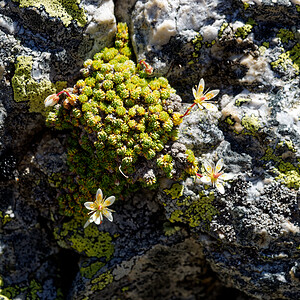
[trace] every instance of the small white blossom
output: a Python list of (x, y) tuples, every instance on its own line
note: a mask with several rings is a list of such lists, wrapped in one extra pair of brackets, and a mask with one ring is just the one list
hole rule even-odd
[(106, 199), (107, 200), (103, 199), (103, 194), (101, 189), (99, 187), (96, 194), (96, 198), (95, 202), (85, 202), (84, 204), (87, 209), (92, 210), (89, 213), (90, 216), (87, 222), (85, 223), (84, 228), (86, 228), (89, 224), (93, 222), (98, 225), (102, 223), (103, 219), (103, 215), (110, 221), (112, 222), (113, 220), (112, 212), (115, 212), (107, 207), (113, 204), (115, 200), (115, 196), (111, 196)]
[(215, 167), (215, 163), (211, 163), (206, 160), (204, 160), (204, 167), (206, 171), (200, 179), (203, 183), (208, 184), (210, 184), (217, 188), (217, 190), (222, 194), (226, 193), (225, 192), (224, 185), (224, 181), (229, 180), (233, 178), (233, 174), (226, 174), (222, 172), (220, 172), (224, 164), (224, 163), (223, 159), (219, 159)]
[(192, 89), (193, 94), (194, 98), (194, 102), (181, 117), (182, 118), (188, 114), (189, 114), (190, 110), (197, 104), (200, 110), (204, 110), (202, 109), (205, 108), (210, 111), (218, 111), (218, 110), (217, 106), (213, 104), (208, 102), (209, 101), (213, 98), (218, 95), (219, 91), (220, 90), (216, 90), (208, 91), (204, 92), (205, 83), (203, 78), (199, 81), (198, 88), (196, 85), (197, 90), (193, 88)]
[(52, 94), (48, 96), (44, 101), (45, 107), (53, 106), (58, 103), (59, 99), (59, 96), (56, 94)]
[(220, 90), (213, 90), (208, 92), (208, 91), (204, 93), (204, 88), (205, 86), (204, 79), (201, 79), (196, 90), (194, 88), (192, 89), (194, 97), (195, 98), (194, 101), (198, 106), (201, 111), (203, 108), (203, 107), (211, 111), (218, 111), (218, 109), (214, 104), (206, 102), (218, 95), (219, 91)]

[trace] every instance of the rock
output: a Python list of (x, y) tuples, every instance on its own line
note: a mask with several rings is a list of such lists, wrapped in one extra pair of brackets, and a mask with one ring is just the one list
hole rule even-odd
[[(230, 1), (142, 0), (16, 1), (0, 1), (0, 251), (0, 298), (19, 299), (214, 299), (229, 295), (230, 299), (279, 299), (294, 300), (300, 298), (299, 279), (299, 242), (300, 134), (299, 69), (300, 65), (299, 0)], [(204, 77), (206, 89), (221, 91), (212, 101), (219, 107), (218, 113), (195, 107), (183, 119), (177, 141), (165, 147), (175, 158), (174, 170), (182, 167), (187, 158), (186, 151), (193, 150), (199, 168), (197, 173), (180, 180), (162, 178), (154, 189), (126, 190), (112, 206), (114, 219), (112, 223), (106, 220), (99, 226), (92, 224), (83, 229), (86, 219), (62, 215), (61, 184), (69, 175), (72, 165), (67, 163), (69, 130), (55, 131), (45, 127), (46, 110), (43, 102), (46, 97), (74, 84), (78, 79), (82, 63), (104, 47), (112, 47), (117, 21), (127, 21), (134, 53), (137, 60), (145, 59), (154, 69), (153, 77), (164, 75), (179, 94), (168, 99), (167, 109), (184, 113), (194, 100), (192, 89)], [(216, 163), (220, 158), (225, 162), (222, 171), (235, 176), (224, 183), (225, 194), (219, 193), (214, 187), (203, 184), (200, 176), (205, 174), (204, 160)], [(70, 187), (83, 189), (74, 177)], [(153, 177), (153, 166), (144, 176)], [(74, 210), (83, 209), (77, 205)]]

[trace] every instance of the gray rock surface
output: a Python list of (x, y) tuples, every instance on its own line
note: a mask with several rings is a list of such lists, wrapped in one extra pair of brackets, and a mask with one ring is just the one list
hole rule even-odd
[[(299, 1), (243, 0), (222, 1), (114, 0), (85, 0), (69, 9), (67, 1), (53, 1), (55, 14), (46, 6), (25, 6), (23, 1), (2, 0), (0, 4), (0, 252), (0, 298), (5, 296), (9, 299), (220, 299), (227, 297), (243, 300), (260, 299), (299, 299), (300, 193), (300, 103), (299, 98), (300, 36)], [(127, 21), (136, 59), (146, 59), (154, 68), (154, 75), (165, 75), (186, 104), (182, 112), (193, 102), (192, 88), (203, 78), (208, 89), (221, 89), (216, 99), (219, 112), (199, 111), (195, 106), (181, 123), (179, 141), (194, 152), (199, 163), (199, 173), (204, 173), (203, 160), (215, 161), (224, 158), (224, 172), (234, 174), (234, 179), (225, 183), (225, 194), (202, 184), (199, 178), (189, 177), (183, 181), (161, 180), (159, 189), (138, 191), (128, 199), (120, 199), (114, 205), (114, 223), (104, 222), (99, 226), (90, 225), (85, 232), (79, 220), (61, 215), (58, 203), (59, 191), (55, 188), (59, 178), (52, 177), (54, 173), (65, 176), (69, 171), (66, 161), (66, 144), (68, 132), (56, 132), (45, 127), (43, 99), (60, 87), (73, 85), (78, 78), (82, 62), (104, 47), (112, 45), (117, 21)]]

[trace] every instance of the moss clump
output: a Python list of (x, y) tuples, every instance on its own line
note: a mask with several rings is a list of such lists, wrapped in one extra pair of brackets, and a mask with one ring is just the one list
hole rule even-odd
[(12, 78), (12, 85), (14, 93), (14, 99), (16, 102), (25, 101), (29, 101), (29, 112), (36, 112), (45, 114), (47, 110), (46, 110), (43, 102), (46, 97), (50, 94), (52, 94), (66, 87), (66, 82), (58, 82), (54, 84), (49, 81), (44, 79), (39, 82), (35, 81), (31, 76), (32, 64), (33, 64), (32, 57), (28, 56), (17, 56), (17, 62), (15, 66), (15, 72)]
[(87, 20), (86, 16), (84, 12), (84, 9), (79, 7), (81, 0), (50, 0), (52, 1), (46, 0), (13, 0), (14, 2), (18, 2), (21, 8), (24, 7), (29, 7), (31, 6), (39, 8), (43, 6), (45, 10), (49, 15), (51, 17), (55, 17), (60, 18), (65, 26), (68, 26), (74, 19), (80, 27), (84, 26), (86, 24)]
[(81, 72), (84, 78), (78, 81), (74, 88), (69, 89), (71, 96), (61, 95), (63, 103), (56, 105), (46, 118), (47, 125), (60, 129), (71, 129), (70, 134), (68, 154), (68, 163), (71, 175), (62, 186), (66, 192), (59, 200), (65, 214), (70, 215), (81, 212), (84, 202), (92, 200), (99, 186), (107, 194), (118, 196), (129, 190), (128, 183), (140, 182), (144, 185), (150, 186), (157, 182), (157, 177), (165, 177), (174, 178), (174, 173), (178, 177), (191, 172), (196, 168), (195, 159), (189, 160), (186, 153), (186, 162), (181, 163), (185, 169), (173, 171), (175, 164), (174, 159), (165, 147), (177, 139), (178, 127), (181, 122), (179, 112), (174, 110), (170, 97), (175, 96), (175, 91), (169, 84), (166, 78), (147, 78), (145, 73), (130, 59), (131, 52), (128, 40), (128, 33), (126, 24), (119, 24), (114, 48), (106, 48), (84, 63), (84, 67)]

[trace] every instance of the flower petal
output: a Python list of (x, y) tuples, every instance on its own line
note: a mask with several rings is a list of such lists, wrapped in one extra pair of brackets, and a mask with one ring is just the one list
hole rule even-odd
[(113, 204), (115, 200), (115, 196), (111, 196), (109, 197), (105, 200), (104, 204), (105, 208), (107, 206), (109, 206)]
[(202, 104), (207, 110), (217, 112), (215, 111), (219, 111), (218, 110), (217, 106), (211, 103), (203, 102), (202, 103)]
[(207, 184), (211, 184), (212, 182), (211, 183), (211, 178), (208, 176), (204, 176), (200, 178), (201, 182)]
[(95, 223), (95, 224), (99, 225), (101, 223), (102, 219), (103, 219), (102, 214), (100, 211), (96, 211), (94, 215), (93, 213), (93, 220)]
[(55, 95), (57, 94), (53, 94), (49, 96), (44, 100), (45, 107), (53, 106), (58, 103), (59, 99), (59, 96)]
[(210, 163), (209, 161), (205, 160), (204, 159), (203, 164), (205, 169), (209, 175), (213, 173), (214, 173), (215, 169), (214, 163)]
[(218, 95), (219, 91), (220, 90), (211, 90), (213, 91), (209, 91), (209, 92), (205, 94), (206, 99), (208, 100), (213, 98)]
[(192, 89), (193, 95), (195, 99), (197, 98), (197, 94), (195, 89), (193, 87)]
[(113, 217), (111, 211), (110, 211), (107, 209), (103, 209), (103, 214), (108, 220), (112, 222), (113, 221)]
[(94, 202), (85, 202), (84, 205), (87, 209), (91, 210), (95, 210), (94, 205), (95, 207)]
[(230, 173), (225, 173), (221, 175), (220, 174), (219, 179), (220, 179), (225, 181), (230, 180), (234, 178), (234, 174)]
[(98, 202), (102, 202), (103, 198), (103, 194), (101, 189), (100, 188), (97, 190), (96, 197), (96, 201)]
[(200, 110), (203, 110), (203, 106), (199, 103), (197, 103), (198, 106)]
[(217, 182), (216, 181), (215, 186), (220, 193), (223, 194), (225, 193), (225, 190), (223, 184), (221, 182)]
[(91, 218), (89, 218), (84, 225), (84, 228), (86, 228), (89, 224), (93, 222)]
[(222, 159), (223, 158), (219, 159), (216, 165), (216, 167), (215, 172), (218, 173), (219, 173), (222, 168), (224, 164), (224, 160)]
[(202, 77), (199, 82), (196, 95), (198, 96), (196, 97), (198, 97), (202, 96), (204, 89), (205, 85), (204, 80)]

